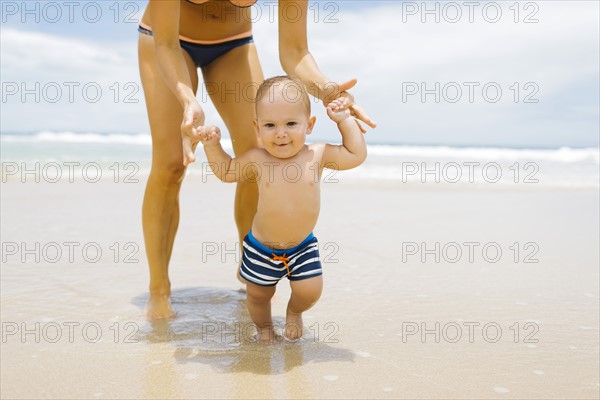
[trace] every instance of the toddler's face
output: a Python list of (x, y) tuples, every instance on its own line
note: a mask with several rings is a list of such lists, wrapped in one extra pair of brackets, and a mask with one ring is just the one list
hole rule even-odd
[(285, 159), (290, 158), (297, 154), (303, 148), (306, 139), (306, 135), (310, 134), (315, 122), (315, 117), (310, 117), (307, 113), (306, 107), (302, 100), (298, 98), (294, 101), (290, 98), (289, 94), (285, 94), (280, 91), (276, 91), (270, 96), (265, 96), (258, 105), (257, 110), (257, 121), (255, 121), (265, 150), (275, 157)]

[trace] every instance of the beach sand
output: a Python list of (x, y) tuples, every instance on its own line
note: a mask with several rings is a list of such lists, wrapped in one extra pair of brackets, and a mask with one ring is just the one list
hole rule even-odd
[[(141, 207), (145, 178), (139, 177), (140, 183), (88, 182), (22, 183), (13, 180), (2, 184), (1, 351), (1, 398), (448, 398), (590, 399), (599, 397), (599, 191), (515, 186), (470, 187), (403, 185), (399, 183), (345, 181), (322, 184), (322, 211), (315, 233), (319, 239), (325, 279), (324, 294), (316, 306), (304, 315), (304, 338), (296, 343), (254, 344), (242, 286), (236, 279), (236, 234), (232, 213), (234, 186), (192, 175), (186, 179), (181, 194), (181, 220), (170, 267), (174, 308), (178, 315), (174, 320), (150, 323), (144, 317), (148, 278), (141, 228)], [(281, 281), (272, 307), (276, 325), (282, 326), (290, 285)], [(498, 248), (503, 255), (495, 261)]]

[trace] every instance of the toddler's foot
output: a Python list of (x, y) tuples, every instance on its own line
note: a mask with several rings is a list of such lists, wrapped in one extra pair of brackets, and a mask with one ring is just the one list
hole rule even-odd
[(286, 322), (283, 334), (284, 339), (294, 341), (301, 338), (303, 333), (303, 327), (302, 314), (293, 313), (288, 309), (286, 317)]
[(147, 319), (150, 320), (166, 319), (174, 317), (174, 313), (171, 306), (169, 295), (153, 295), (151, 294), (148, 301), (146, 313)]
[(274, 341), (275, 337), (275, 333), (272, 327), (267, 327), (269, 328), (257, 328), (256, 342), (263, 343), (270, 343)]

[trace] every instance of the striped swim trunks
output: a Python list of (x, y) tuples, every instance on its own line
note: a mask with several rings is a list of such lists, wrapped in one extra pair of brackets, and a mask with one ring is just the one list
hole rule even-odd
[(285, 276), (292, 281), (310, 278), (322, 275), (322, 271), (317, 239), (312, 233), (299, 245), (290, 249), (281, 250), (269, 249), (259, 242), (250, 231), (243, 240), (243, 253), (240, 274), (246, 281), (262, 286), (274, 286)]

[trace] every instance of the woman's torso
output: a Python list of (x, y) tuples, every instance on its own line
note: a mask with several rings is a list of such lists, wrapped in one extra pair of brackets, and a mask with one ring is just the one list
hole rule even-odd
[[(180, 10), (179, 31), (180, 35), (193, 39), (200, 40), (217, 40), (241, 34), (252, 30), (251, 19), (251, 7), (241, 7), (234, 5), (231, 1), (213, 0), (206, 1), (196, 0), (193, 2), (186, 0), (180, 0)], [(152, 26), (152, 16), (149, 8), (147, 7), (142, 18), (142, 22), (147, 25)], [(238, 4), (250, 4), (251, 2), (240, 0), (232, 0)]]

